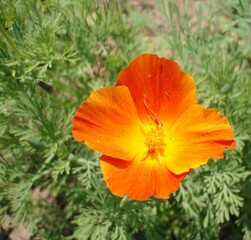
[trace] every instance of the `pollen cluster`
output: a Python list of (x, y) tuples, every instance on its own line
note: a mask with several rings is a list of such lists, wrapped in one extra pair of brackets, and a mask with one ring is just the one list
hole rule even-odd
[(145, 143), (147, 145), (148, 149), (148, 153), (152, 158), (157, 159), (159, 160), (162, 155), (164, 155), (164, 149), (166, 145), (165, 146), (164, 139), (164, 131), (162, 126), (160, 125), (155, 125), (155, 126), (150, 128), (150, 129), (145, 135), (146, 138)]

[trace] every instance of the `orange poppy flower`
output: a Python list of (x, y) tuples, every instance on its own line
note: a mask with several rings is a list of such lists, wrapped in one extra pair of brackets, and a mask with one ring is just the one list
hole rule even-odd
[(93, 150), (97, 151), (103, 154), (100, 159), (100, 163), (106, 184), (114, 195), (122, 197), (127, 194), (132, 200), (144, 200), (153, 195), (158, 198), (168, 198), (171, 193), (177, 190), (180, 182), (192, 169), (206, 163), (211, 158), (222, 158), (224, 149), (235, 149), (235, 142), (233, 138), (233, 131), (226, 117), (214, 109), (206, 109), (197, 103), (196, 90), (193, 78), (185, 72), (173, 61), (150, 54), (144, 54), (139, 56), (134, 60), (123, 70), (119, 74), (116, 86), (103, 88), (94, 92), (79, 108), (73, 119), (73, 135), (77, 141), (82, 141)]

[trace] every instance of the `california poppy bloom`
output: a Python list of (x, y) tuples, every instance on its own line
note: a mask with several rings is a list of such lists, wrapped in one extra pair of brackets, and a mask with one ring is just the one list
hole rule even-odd
[(152, 196), (164, 199), (168, 198), (171, 193), (177, 190), (180, 182), (194, 168), (206, 163), (211, 158), (223, 158), (224, 149), (235, 149), (235, 142), (233, 138), (233, 131), (226, 117), (213, 108), (207, 109), (197, 103), (196, 90), (193, 78), (188, 74), (182, 71), (178, 64), (173, 61), (150, 54), (143, 54), (134, 59), (129, 65), (119, 73), (117, 82), (115, 86), (103, 88), (93, 92), (87, 100), (80, 106), (73, 119), (73, 135), (77, 141), (85, 142), (88, 147), (103, 154), (100, 158), (100, 163), (106, 184), (113, 194), (122, 197), (127, 195), (134, 200), (145, 200)]

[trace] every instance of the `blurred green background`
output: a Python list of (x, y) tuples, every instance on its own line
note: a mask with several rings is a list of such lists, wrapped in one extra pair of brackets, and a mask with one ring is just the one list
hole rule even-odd
[[(193, 1), (135, 0), (123, 1), (99, 0), (0, 0), (0, 224), (0, 239), (91, 239), (118, 240), (131, 239), (212, 240), (219, 239), (226, 240), (251, 239), (251, 98), (251, 0), (228, 0), (224, 1), (210, 0)], [(120, 70), (139, 54), (144, 52), (151, 53), (174, 60), (196, 80), (198, 100), (205, 106), (216, 108), (226, 115), (234, 129), (237, 146), (236, 150), (227, 152), (224, 159), (219, 161), (212, 160), (206, 165), (194, 170), (181, 184), (180, 189), (167, 200), (158, 200), (153, 198), (143, 202), (131, 201), (126, 197), (121, 199), (112, 195), (106, 187), (99, 167), (98, 154), (91, 151), (81, 143), (76, 143), (71, 134), (71, 120), (79, 105), (96, 89), (114, 84)]]

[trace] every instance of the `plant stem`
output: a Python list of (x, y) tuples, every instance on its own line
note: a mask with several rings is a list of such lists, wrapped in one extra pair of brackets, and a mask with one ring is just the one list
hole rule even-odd
[(1, 24), (0, 27), (0, 32), (11, 47), (16, 54), (17, 55), (21, 57), (23, 56), (22, 52), (20, 52), (20, 51), (12, 40), (9, 36), (7, 32), (5, 30)]

